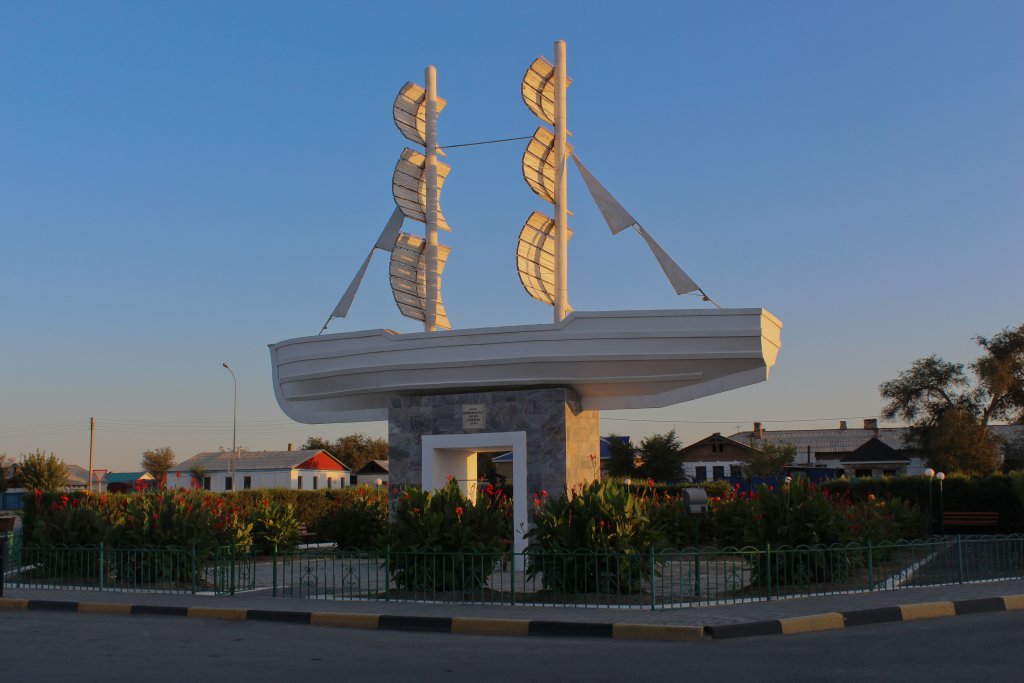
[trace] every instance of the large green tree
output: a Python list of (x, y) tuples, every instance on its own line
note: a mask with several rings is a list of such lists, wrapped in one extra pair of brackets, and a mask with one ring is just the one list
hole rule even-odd
[(354, 472), (361, 469), (372, 460), (388, 460), (388, 445), (385, 439), (377, 437), (371, 437), (359, 433), (339, 437), (335, 442), (321, 437), (309, 437), (300, 447), (305, 450), (323, 450), (335, 456)]
[(37, 489), (43, 491), (51, 491), (63, 489), (68, 484), (68, 472), (64, 462), (52, 453), (48, 455), (37, 449), (34, 453), (23, 455), (19, 468), (19, 473), (22, 486), (27, 489)]
[(755, 443), (750, 443), (750, 451), (739, 459), (743, 462), (743, 471), (746, 476), (755, 477), (764, 477), (781, 476), (784, 472), (786, 467), (792, 463), (796, 454), (796, 447), (791, 444), (763, 443), (759, 445)]
[(965, 368), (964, 364), (948, 362), (934, 355), (916, 361), (896, 378), (880, 385), (880, 393), (885, 402), (881, 415), (886, 420), (901, 419), (911, 424), (906, 445), (922, 449), (927, 453), (929, 465), (936, 469), (967, 473), (991, 473), (999, 464), (999, 439), (989, 431), (989, 421), (1002, 420), (1024, 423), (1024, 325), (1005, 329), (991, 337), (975, 337), (983, 354)]
[(175, 454), (170, 447), (162, 447), (143, 451), (141, 465), (144, 470), (152, 475), (158, 482), (162, 482), (166, 481), (166, 474), (169, 470), (175, 464), (176, 458)]
[(0, 452), (0, 492), (6, 491), (8, 487), (10, 477), (13, 476), (14, 462), (12, 459), (7, 456), (6, 452)]
[(664, 434), (658, 434), (642, 439), (638, 453), (640, 459), (642, 463), (638, 469), (638, 474), (658, 482), (674, 482), (683, 479), (682, 464), (683, 460), (682, 447), (674, 429)]
[(608, 437), (610, 458), (608, 464), (608, 472), (611, 477), (629, 477), (636, 474), (637, 448), (628, 437), (622, 437), (613, 434)]

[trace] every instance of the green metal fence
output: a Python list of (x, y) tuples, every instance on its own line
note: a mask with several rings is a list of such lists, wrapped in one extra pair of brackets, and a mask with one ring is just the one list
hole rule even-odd
[(698, 548), (644, 553), (602, 554), (583, 552), (572, 554), (525, 553), (497, 556), (480, 552), (444, 553), (340, 550), (335, 548), (305, 549), (276, 554), (265, 560), (262, 585), (278, 596), (330, 599), (349, 599), (525, 605), (606, 606), (663, 609), (926, 586), (1024, 578), (1024, 535), (1002, 536), (955, 536), (908, 542), (759, 548)]
[(204, 552), (194, 548), (125, 548), (22, 545), (20, 534), (7, 536), (7, 586), (63, 589), (80, 588), (127, 591), (233, 593), (261, 589), (275, 596), (330, 599), (525, 605), (598, 606), (663, 609), (821, 595), (1024, 578), (1024, 534), (982, 536), (948, 536), (908, 542), (753, 548), (691, 548), (641, 553), (602, 554), (587, 552), (569, 554), (468, 552), (442, 553), (341, 549), (333, 547), (305, 548), (256, 558), (249, 547), (225, 546)]
[(111, 547), (102, 543), (95, 545), (37, 545), (25, 542), (20, 534), (9, 534), (0, 538), (5, 547), (4, 583), (11, 587), (61, 590), (76, 589), (107, 591), (164, 593), (194, 593), (204, 591), (232, 594), (237, 591), (251, 589), (255, 584), (254, 562), (248, 548), (221, 547), (212, 549), (200, 549), (194, 545), (187, 547)]

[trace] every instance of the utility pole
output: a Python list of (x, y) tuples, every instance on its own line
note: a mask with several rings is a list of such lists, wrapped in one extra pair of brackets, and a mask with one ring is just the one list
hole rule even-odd
[(93, 492), (93, 460), (94, 440), (95, 418), (91, 416), (90, 421), (89, 459), (89, 467), (87, 489), (90, 494)]

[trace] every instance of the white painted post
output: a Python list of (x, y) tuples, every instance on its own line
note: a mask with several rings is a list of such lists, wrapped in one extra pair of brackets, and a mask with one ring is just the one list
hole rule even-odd
[(437, 330), (437, 314), (439, 294), (438, 257), (438, 210), (439, 200), (437, 166), (437, 122), (438, 118), (436, 76), (436, 68), (431, 65), (426, 68), (425, 76), (426, 84), (425, 158), (426, 187), (426, 231), (426, 292), (425, 331), (430, 332)]
[(566, 145), (567, 132), (566, 113), (566, 87), (567, 74), (565, 41), (559, 40), (554, 43), (555, 53), (555, 141), (554, 152), (556, 168), (555, 217), (556, 226), (555, 253), (555, 296), (554, 321), (559, 322), (568, 315), (567, 256), (568, 227), (567, 222), (567, 168)]

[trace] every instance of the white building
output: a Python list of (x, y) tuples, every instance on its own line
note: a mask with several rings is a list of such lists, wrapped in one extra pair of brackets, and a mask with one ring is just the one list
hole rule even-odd
[[(335, 457), (323, 450), (290, 450), (286, 451), (243, 451), (237, 455), (232, 452), (212, 452), (200, 453), (174, 466), (167, 473), (167, 488), (188, 488), (195, 487), (218, 492), (270, 488), (281, 488), (315, 490), (344, 488), (350, 484), (350, 470)], [(196, 472), (201, 478), (194, 482)]]

